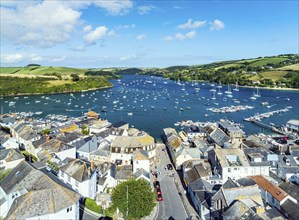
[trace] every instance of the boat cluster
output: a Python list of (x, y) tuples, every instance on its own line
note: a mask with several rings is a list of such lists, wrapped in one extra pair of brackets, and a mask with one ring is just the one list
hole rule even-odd
[(233, 106), (227, 106), (219, 108), (213, 108), (215, 107), (209, 108), (206, 109), (209, 111), (211, 111), (215, 113), (228, 113), (242, 111), (250, 109), (252, 109), (255, 107), (247, 105), (241, 105), (235, 106), (231, 105)]
[(244, 118), (244, 120), (249, 122), (254, 121), (260, 121), (266, 118), (268, 118), (274, 115), (275, 114), (277, 114), (287, 112), (292, 108), (292, 106), (288, 106), (285, 108), (277, 110), (264, 113), (258, 113), (253, 116), (247, 117), (249, 118)]

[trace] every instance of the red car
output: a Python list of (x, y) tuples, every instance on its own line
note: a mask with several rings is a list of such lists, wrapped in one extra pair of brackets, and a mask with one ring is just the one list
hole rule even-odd
[(161, 190), (162, 189), (158, 188), (156, 190), (157, 195), (162, 195)]
[(156, 201), (163, 201), (163, 198), (161, 194), (158, 194), (156, 199), (158, 200)]

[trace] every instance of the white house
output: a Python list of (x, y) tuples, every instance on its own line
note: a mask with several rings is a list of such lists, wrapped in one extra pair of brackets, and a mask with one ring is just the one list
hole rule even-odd
[[(38, 146), (37, 152), (44, 151), (45, 151), (49, 154), (55, 154), (60, 160), (64, 160), (66, 158), (76, 158), (76, 147), (73, 146), (65, 143), (59, 140), (55, 139), (51, 139)], [(41, 159), (40, 157), (39, 159)]]
[(79, 201), (80, 195), (73, 191), (66, 188), (55, 181), (42, 172), (34, 168), (26, 162), (22, 162), (17, 166), (0, 182), (0, 217), (8, 219), (79, 219)]
[(239, 179), (247, 176), (256, 175), (269, 175), (269, 167), (267, 163), (265, 167), (263, 163), (261, 166), (259, 165), (260, 155), (251, 155), (253, 160), (252, 163), (256, 163), (255, 166), (251, 166), (250, 162), (247, 158), (243, 150), (239, 148), (233, 149), (235, 148), (215, 148), (214, 150), (209, 152), (209, 161), (211, 161), (212, 169), (216, 169), (221, 176), (224, 182), (229, 178), (234, 179)]
[(41, 135), (37, 134), (31, 127), (23, 123), (18, 123), (14, 125), (13, 125), (11, 129), (11, 133), (12, 135), (16, 140), (19, 144), (23, 144), (25, 147), (26, 150), (26, 145), (30, 144), (32, 142), (40, 139), (41, 137)]
[(4, 149), (0, 150), (0, 168), (3, 169), (11, 169), (17, 166), (20, 162), (25, 161), (25, 157), (23, 156), (19, 150), (9, 149)]
[(90, 161), (91, 159), (91, 154), (99, 149), (102, 149), (109, 146), (109, 142), (106, 140), (100, 137), (95, 137), (86, 143), (81, 147), (77, 150), (77, 154), (79, 158), (85, 159)]
[(150, 163), (148, 158), (147, 151), (143, 150), (136, 150), (133, 154), (133, 173), (136, 173), (138, 170), (143, 169), (148, 172), (150, 172)]
[(261, 191), (261, 195), (264, 201), (270, 205), (271, 207), (275, 207), (279, 210), (280, 210), (280, 206), (288, 199), (289, 199), (296, 203), (296, 200), (283, 190), (269, 181), (265, 178), (262, 176), (258, 175), (256, 176), (251, 176), (251, 179), (253, 179), (259, 187), (260, 191)]
[(133, 152), (139, 149), (142, 150), (140, 149), (147, 151), (148, 157), (150, 161), (150, 163), (153, 163), (155, 159), (156, 153), (156, 147), (154, 138), (145, 132), (137, 130), (137, 129), (130, 128), (127, 132), (128, 132), (128, 136), (116, 136), (112, 143), (111, 144), (111, 162), (119, 164), (128, 165), (130, 165), (132, 161), (133, 157)]
[(59, 168), (59, 171), (58, 178), (62, 180), (67, 184), (69, 184), (75, 191), (79, 192), (82, 196), (87, 197), (94, 199), (96, 196), (96, 191), (97, 175), (96, 168), (93, 163), (88, 162), (81, 159), (67, 158), (61, 163), (65, 164)]
[(2, 142), (2, 144), (1, 144), (4, 148), (9, 149), (17, 149), (19, 148), (19, 144), (17, 143), (16, 139), (11, 137), (12, 138), (9, 138)]

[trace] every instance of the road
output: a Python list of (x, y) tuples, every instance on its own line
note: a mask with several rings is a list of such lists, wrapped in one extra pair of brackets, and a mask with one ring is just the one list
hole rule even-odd
[(185, 209), (181, 199), (174, 182), (174, 178), (172, 176), (173, 173), (177, 171), (173, 170), (164, 170), (167, 164), (171, 163), (166, 151), (162, 151), (162, 147), (157, 147), (157, 158), (159, 158), (157, 164), (157, 171), (159, 171), (162, 173), (157, 177), (160, 182), (161, 189), (164, 201), (159, 202), (159, 211), (156, 219), (159, 220), (186, 220), (188, 216)]

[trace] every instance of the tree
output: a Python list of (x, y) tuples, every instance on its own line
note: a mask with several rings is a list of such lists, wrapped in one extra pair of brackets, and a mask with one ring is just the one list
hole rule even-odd
[(50, 133), (50, 129), (45, 129), (41, 131), (41, 134), (44, 135), (49, 135)]
[(72, 81), (79, 81), (80, 79), (78, 75), (76, 74), (71, 74), (70, 76), (72, 77)]
[(143, 217), (148, 216), (156, 205), (155, 200), (155, 195), (146, 181), (141, 179), (139, 180), (131, 179), (121, 183), (114, 188), (112, 195), (112, 202), (114, 207), (119, 209), (123, 214), (126, 219), (139, 219)]

